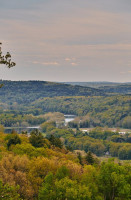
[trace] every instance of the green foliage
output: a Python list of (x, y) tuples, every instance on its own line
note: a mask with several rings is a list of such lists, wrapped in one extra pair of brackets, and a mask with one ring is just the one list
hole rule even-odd
[(103, 200), (102, 195), (99, 190), (98, 179), (100, 169), (97, 167), (90, 165), (86, 165), (84, 168), (84, 173), (82, 175), (82, 179), (81, 181), (82, 185), (88, 186), (89, 190), (91, 193), (91, 199), (94, 200)]
[(119, 159), (124, 160), (131, 160), (131, 145), (129, 146), (128, 144), (127, 146), (123, 146), (119, 149), (118, 154)]
[(50, 121), (52, 122), (46, 122), (42, 123), (40, 127), (41, 127), (42, 132), (47, 132), (53, 130), (56, 126), (56, 125), (55, 121)]
[(19, 136), (17, 135), (19, 134), (11, 134), (5, 138), (7, 139), (5, 140), (9, 140), (7, 141), (7, 145), (8, 151), (11, 145), (21, 144), (21, 140)]
[(68, 176), (69, 176), (69, 169), (65, 166), (63, 166), (57, 170), (56, 177), (58, 180), (62, 179)]
[(111, 137), (111, 141), (118, 143), (125, 142), (125, 140), (123, 136), (119, 135), (114, 135)]
[[(130, 118), (131, 114), (131, 106), (130, 102), (131, 100), (130, 95), (118, 95), (108, 96), (101, 92), (97, 90), (93, 91), (88, 94), (89, 90), (92, 89), (75, 86), (54, 83), (35, 81), (23, 82), (19, 82), (3, 81), (3, 83), (6, 86), (0, 90), (1, 108), (3, 110), (9, 110), (4, 114), (1, 113), (0, 118), (1, 123), (5, 126), (9, 126), (16, 125), (21, 126), (21, 124), (26, 122), (30, 125), (37, 125), (44, 122), (44, 120), (35, 118), (35, 120), (33, 116), (27, 116), (24, 114), (29, 114), (38, 115), (49, 112), (59, 112), (67, 114), (74, 114), (80, 117), (74, 120), (74, 122), (70, 122), (69, 125), (71, 128), (75, 128), (79, 127), (83, 128), (101, 126), (117, 127), (130, 128), (131, 122)], [(76, 94), (78, 96), (72, 96)], [(85, 92), (83, 93), (83, 89)], [(46, 116), (47, 118), (50, 116)], [(60, 120), (58, 117), (58, 121)], [(61, 124), (62, 126), (62, 119)]]
[(131, 116), (128, 116), (124, 118), (122, 124), (123, 127), (129, 129), (131, 129)]
[(115, 133), (107, 129), (105, 129), (105, 130), (100, 127), (95, 127), (97, 128), (93, 128), (89, 133), (89, 136), (96, 139), (100, 139), (104, 140), (111, 139), (109, 138), (113, 135), (114, 136), (118, 135), (117, 136), (120, 134), (116, 133)]
[[(50, 200), (98, 200), (130, 200), (131, 196), (131, 169), (130, 162), (128, 163), (124, 161), (121, 162), (116, 160), (111, 159), (101, 163), (93, 164), (96, 163), (96, 156), (91, 154), (88, 150), (88, 164), (83, 155), (82, 160), (83, 165), (79, 165), (77, 155), (64, 149), (45, 146), (46, 148), (42, 147), (36, 148), (29, 143), (29, 137), (23, 134), (19, 135), (22, 143), (14, 145), (8, 152), (4, 147), (6, 143), (14, 134), (7, 135), (0, 133), (0, 148), (1, 152), (0, 165), (0, 186), (0, 199), (11, 200), (23, 199), (24, 200), (41, 200), (45, 199)], [(80, 147), (88, 143), (87, 149), (94, 143), (94, 150), (95, 148), (95, 142), (100, 140), (87, 136), (83, 136), (79, 130), (76, 136), (72, 130), (68, 130), (69, 133), (63, 132), (62, 135), (65, 133), (65, 141), (70, 139), (70, 142), (74, 142), (72, 146)], [(130, 149), (130, 144), (122, 143), (108, 142), (109, 148), (117, 152), (122, 159), (125, 159), (126, 152)], [(34, 131), (31, 135), (39, 136), (39, 131)], [(106, 146), (107, 140), (103, 140)], [(46, 138), (46, 143), (50, 142)], [(53, 131), (57, 130), (55, 126)]]
[(87, 87), (89, 87), (101, 89), (101, 90), (106, 92), (107, 93), (114, 93), (127, 94), (131, 94), (131, 83), (124, 83), (108, 82), (65, 82), (66, 84), (77, 85)]
[(54, 194), (56, 192), (53, 192), (53, 174), (50, 172), (45, 178), (44, 183), (43, 183), (41, 188), (40, 188), (38, 196), (38, 200), (44, 200), (42, 199), (47, 200), (52, 200), (55, 198)]
[(119, 83), (118, 85), (110, 86), (99, 87), (99, 89), (103, 90), (105, 92), (110, 93), (114, 93), (127, 94), (131, 94), (131, 84), (129, 83), (121, 84)]
[(116, 126), (117, 127), (129, 127), (130, 123), (130, 117), (131, 113), (130, 106), (130, 102), (131, 100), (130, 95), (123, 96), (117, 95), (119, 96), (111, 96), (105, 97), (107, 96), (100, 97), (102, 96), (86, 97), (77, 97), (79, 96), (71, 97), (61, 97), (45, 98), (38, 100), (33, 103), (34, 107), (40, 109), (40, 108), (44, 111), (53, 112), (55, 111), (64, 113), (68, 114), (72, 114), (80, 116), (80, 117), (74, 120), (74, 122), (70, 122), (69, 124), (72, 128), (76, 128), (80, 126), (84, 128), (85, 127), (107, 126), (112, 127)]
[(57, 147), (62, 148), (63, 144), (62, 146), (62, 143), (60, 139), (55, 137), (52, 135), (49, 137), (49, 142), (50, 140), (51, 144)]
[(78, 159), (80, 164), (83, 165), (81, 153), (79, 151), (77, 157)]
[[(118, 157), (122, 159), (125, 159), (130, 160), (130, 156), (131, 144), (127, 143), (128, 140), (130, 143), (130, 134), (121, 135), (117, 132), (115, 132), (111, 131), (106, 128), (104, 129), (100, 127), (97, 127), (93, 129), (88, 133), (84, 133), (80, 130), (74, 131), (70, 129), (61, 129), (51, 126), (51, 130), (50, 128), (50, 124), (46, 123), (45, 122), (46, 126), (45, 132), (48, 139), (49, 137), (51, 143), (51, 140), (53, 145), (58, 146), (57, 141), (61, 146), (61, 142), (59, 139), (60, 137), (63, 142), (65, 146), (71, 148), (71, 150), (83, 150), (86, 152), (90, 151), (98, 156), (102, 156), (106, 154), (106, 152), (112, 156), (114, 157)], [(125, 156), (119, 156), (123, 154), (122, 153), (118, 154), (124, 146), (128, 146), (128, 148), (126, 148), (126, 152)], [(82, 161), (79, 155), (79, 160), (82, 165)], [(48, 128), (49, 125), (49, 130)]]
[[(42, 186), (40, 190), (39, 191), (39, 198), (37, 199), (41, 200), (45, 199), (46, 200), (57, 200), (55, 199), (62, 200), (91, 200), (91, 194), (88, 189), (89, 188), (85, 186), (77, 183), (77, 181), (74, 181), (70, 179), (67, 177), (64, 178), (59, 180), (52, 181), (54, 175), (50, 174), (45, 178), (45, 181)], [(48, 181), (47, 179), (48, 177)]]
[(86, 156), (86, 160), (89, 164), (93, 165), (95, 161), (91, 152), (89, 151)]
[[(8, 52), (7, 51), (6, 55), (2, 55), (1, 47), (0, 48), (0, 64), (4, 64), (5, 65), (9, 68), (10, 68), (16, 65), (14, 62), (11, 62), (11, 54)], [(0, 45), (2, 45), (2, 43), (0, 43)]]
[(102, 163), (101, 166), (99, 177), (99, 188), (103, 195), (103, 198), (107, 200), (113, 200), (117, 199), (119, 200), (124, 199), (129, 200), (131, 196), (131, 187), (130, 182), (129, 182), (127, 177), (129, 176), (128, 171), (129, 170), (123, 167), (124, 166), (119, 166), (119, 165), (112, 162), (107, 162), (109, 163)]
[[(74, 86), (60, 83), (56, 83), (43, 81), (4, 81), (4, 80), (0, 82), (6, 86), (3, 88), (1, 88), (0, 98), (4, 103), (7, 102), (11, 104), (12, 103), (16, 102), (19, 104), (23, 104), (27, 105), (27, 109), (30, 103), (34, 102), (36, 100), (41, 99), (45, 97), (52, 97), (50, 98), (57, 96), (98, 96), (105, 95), (105, 93), (98, 89), (84, 87), (78, 86)], [(47, 112), (47, 109), (45, 109), (44, 112)]]
[(19, 155), (26, 155), (31, 158), (34, 157), (42, 156), (47, 157), (47, 153), (45, 148), (41, 147), (42, 148), (38, 147), (40, 148), (36, 148), (30, 144), (17, 144), (13, 149), (12, 151), (16, 154)]
[(20, 199), (20, 195), (17, 193), (18, 189), (18, 187), (11, 186), (7, 184), (4, 185), (0, 179), (0, 199), (3, 200), (23, 200), (21, 199)]
[(56, 190), (56, 194), (58, 199), (69, 200), (91, 200), (91, 193), (89, 191), (88, 187), (77, 183), (77, 181), (74, 181), (70, 179), (67, 177), (63, 179), (62, 179), (59, 181), (56, 180), (55, 184)]
[(45, 122), (45, 120), (44, 116), (40, 115), (41, 116), (35, 116), (31, 114), (30, 115), (26, 114), (28, 115), (13, 113), (9, 112), (11, 113), (4, 113), (0, 114), (0, 118), (1, 124), (5, 126), (6, 127), (21, 127), (25, 128), (23, 127), (33, 126), (31, 125), (35, 126), (40, 124), (44, 122)]
[(2, 125), (0, 125), (0, 132), (4, 132), (4, 126)]
[(38, 129), (34, 129), (36, 130), (33, 130), (30, 134), (29, 140), (32, 145), (32, 146), (36, 147), (40, 147), (44, 146), (44, 139), (42, 134)]

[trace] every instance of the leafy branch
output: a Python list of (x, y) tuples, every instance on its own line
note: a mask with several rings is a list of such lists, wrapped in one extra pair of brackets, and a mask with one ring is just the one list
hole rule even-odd
[[(10, 68), (16, 65), (16, 63), (11, 61), (11, 55), (8, 51), (6, 54), (7, 55), (2, 55), (1, 47), (0, 48), (0, 64), (4, 64), (5, 65), (9, 68)], [(2, 43), (0, 43), (0, 45), (2, 45)]]
[[(0, 42), (0, 64), (4, 64), (5, 65), (9, 68), (10, 68), (16, 65), (16, 63), (11, 61), (11, 55), (8, 51), (5, 56), (4, 54), (3, 56), (1, 49), (2, 42), (1, 44)], [(0, 84), (0, 89), (3, 85), (4, 84)]]

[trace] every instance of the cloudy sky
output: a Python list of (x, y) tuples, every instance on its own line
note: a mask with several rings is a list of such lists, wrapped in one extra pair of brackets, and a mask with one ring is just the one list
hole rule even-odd
[(0, 79), (17, 80), (37, 80), (60, 81), (104, 81), (127, 82), (131, 82), (131, 0), (0, 0), (0, 42), (2, 42), (2, 52), (11, 51), (13, 61), (15, 61), (17, 65), (12, 69), (8, 69), (4, 66), (0, 66)]

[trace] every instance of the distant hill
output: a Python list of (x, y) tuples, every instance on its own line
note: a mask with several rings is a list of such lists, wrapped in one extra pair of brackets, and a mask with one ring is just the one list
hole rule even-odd
[(36, 101), (32, 103), (32, 106), (34, 106), (34, 108), (40, 109), (44, 112), (59, 112), (67, 114), (73, 114), (77, 116), (84, 116), (88, 115), (85, 117), (85, 121), (90, 121), (91, 125), (93, 121), (93, 126), (100, 126), (119, 127), (130, 128), (131, 126), (131, 99), (130, 95), (113, 95), (111, 96), (106, 96), (86, 97), (80, 97), (76, 96), (68, 97), (64, 97), (44, 98)]
[(110, 93), (114, 93), (127, 94), (131, 94), (131, 83), (129, 84), (125, 84), (114, 86), (103, 86), (98, 88), (102, 90), (105, 92)]
[(95, 88), (100, 89), (107, 93), (112, 93), (127, 94), (131, 94), (131, 82), (127, 83), (123, 83), (109, 82), (65, 82), (66, 84), (77, 85), (87, 87)]
[(5, 84), (4, 85), (0, 90), (0, 99), (2, 102), (6, 102), (29, 103), (34, 101), (40, 98), (46, 97), (63, 96), (105, 96), (105, 92), (101, 91), (103, 90), (88, 87), (76, 86), (66, 84), (50, 82), (42, 81), (1, 81), (1, 84)]
[(81, 86), (88, 87), (98, 88), (104, 86), (115, 86), (120, 85), (123, 83), (112, 82), (108, 82), (105, 81), (101, 82), (64, 82), (62, 83), (73, 85), (77, 85)]

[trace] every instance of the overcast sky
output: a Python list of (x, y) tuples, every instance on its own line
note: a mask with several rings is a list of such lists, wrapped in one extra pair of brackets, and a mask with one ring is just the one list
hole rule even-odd
[(60, 81), (104, 81), (127, 82), (131, 82), (131, 0), (0, 0), (0, 42), (2, 42), (2, 52), (11, 51), (13, 61), (15, 61), (17, 65), (12, 69), (8, 69), (1, 65), (0, 68), (0, 79), (17, 80), (37, 80)]

